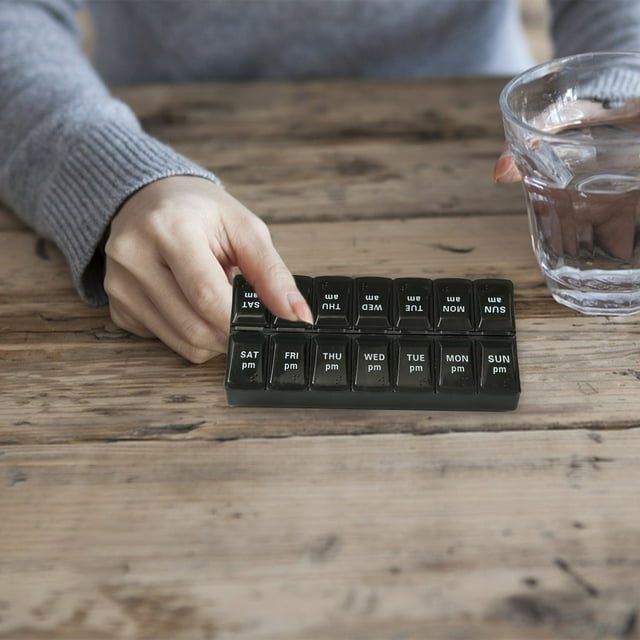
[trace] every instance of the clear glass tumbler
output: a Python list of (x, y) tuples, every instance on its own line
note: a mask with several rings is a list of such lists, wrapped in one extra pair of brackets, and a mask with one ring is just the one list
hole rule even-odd
[(596, 52), (554, 60), (526, 71), (509, 82), (499, 96), (507, 144), (522, 177), (533, 248), (547, 285), (557, 301), (585, 314), (620, 315), (640, 312), (640, 52)]

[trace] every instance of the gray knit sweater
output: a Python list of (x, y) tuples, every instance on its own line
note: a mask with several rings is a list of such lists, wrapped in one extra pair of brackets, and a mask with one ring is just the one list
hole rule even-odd
[[(531, 64), (520, 25), (517, 0), (86, 0), (94, 20), (95, 58), (92, 65), (82, 54), (76, 16), (82, 0), (0, 0), (0, 200), (42, 235), (54, 241), (66, 255), (79, 294), (90, 303), (105, 303), (102, 260), (96, 249), (114, 213), (127, 197), (148, 183), (169, 175), (198, 175), (215, 181), (215, 176), (143, 132), (129, 107), (111, 97), (106, 86), (114, 84), (263, 78), (374, 77), (427, 76), (437, 74), (512, 74)], [(557, 55), (597, 49), (640, 49), (640, 2), (636, 0), (551, 0), (553, 36)]]

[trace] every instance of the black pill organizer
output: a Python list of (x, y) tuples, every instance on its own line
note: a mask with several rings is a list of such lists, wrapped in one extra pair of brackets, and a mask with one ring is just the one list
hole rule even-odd
[(225, 377), (225, 396), (230, 406), (503, 411), (516, 409), (520, 392), (512, 282), (506, 279), (404, 278), (325, 276), (321, 277), (295, 276), (298, 287), (308, 302), (314, 317), (313, 325), (285, 320), (271, 315), (244, 276), (237, 275), (233, 283), (233, 305)]

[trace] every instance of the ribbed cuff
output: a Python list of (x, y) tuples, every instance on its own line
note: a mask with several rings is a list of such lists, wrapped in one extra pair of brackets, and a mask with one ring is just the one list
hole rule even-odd
[(67, 258), (75, 285), (82, 299), (91, 304), (98, 305), (108, 302), (103, 286), (104, 263), (99, 244), (113, 216), (125, 200), (139, 189), (161, 178), (179, 175), (199, 176), (220, 184), (216, 176), (143, 132), (110, 122), (91, 127), (77, 135), (78, 140), (70, 149), (54, 173), (52, 182), (45, 187), (45, 195), (41, 207), (52, 238)]

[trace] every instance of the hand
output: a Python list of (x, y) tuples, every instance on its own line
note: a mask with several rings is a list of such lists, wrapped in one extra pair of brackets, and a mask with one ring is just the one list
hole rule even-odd
[(266, 225), (226, 191), (204, 178), (177, 176), (159, 180), (141, 189), (129, 198), (114, 217), (106, 247), (105, 289), (109, 297), (110, 313), (115, 324), (139, 336), (147, 337), (156, 336), (176, 352), (192, 362), (201, 363), (226, 350), (230, 316), (232, 288), (230, 282), (235, 266), (240, 269), (267, 307), (275, 314), (285, 319), (312, 322), (312, 315), (291, 274), (274, 247)]

